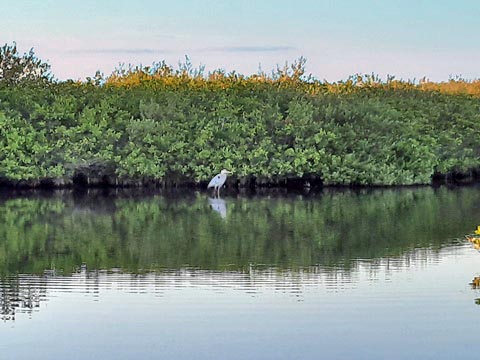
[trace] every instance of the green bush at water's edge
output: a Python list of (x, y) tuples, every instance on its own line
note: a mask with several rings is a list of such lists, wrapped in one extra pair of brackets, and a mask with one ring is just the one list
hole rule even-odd
[[(99, 77), (85, 82), (53, 81), (46, 66), (29, 53), (30, 64), (43, 70), (30, 77), (32, 70), (14, 67), (18, 72), (0, 73), (0, 178), (7, 182), (37, 184), (44, 182), (67, 184), (75, 180), (92, 183), (136, 184), (154, 182), (167, 184), (205, 181), (222, 168), (232, 169), (242, 185), (256, 178), (257, 184), (268, 183), (281, 184), (290, 179), (302, 179), (326, 184), (401, 185), (430, 183), (434, 175), (462, 174), (467, 175), (478, 174), (480, 167), (480, 92), (452, 91), (448, 84), (438, 89), (430, 85), (389, 80), (383, 83), (369, 76), (333, 84), (303, 78), (303, 60), (270, 76), (263, 74), (248, 77), (216, 71), (205, 77), (186, 66), (175, 71), (163, 63), (147, 68), (137, 68), (116, 72), (106, 79)], [(0, 50), (0, 67), (9, 59), (13, 64), (18, 57), (7, 44)], [(473, 81), (468, 88), (476, 89), (478, 83)]]

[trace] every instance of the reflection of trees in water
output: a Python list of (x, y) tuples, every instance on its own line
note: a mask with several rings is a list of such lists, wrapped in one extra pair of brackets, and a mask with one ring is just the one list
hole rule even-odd
[(46, 287), (34, 278), (18, 278), (2, 279), (0, 285), (0, 298), (1, 318), (3, 321), (14, 320), (17, 313), (31, 314), (39, 309), (41, 298), (45, 299)]
[(466, 188), (454, 191), (443, 189), (421, 188), (417, 189), (365, 191), (325, 191), (317, 196), (307, 197), (296, 195), (228, 198), (228, 211), (224, 214), (226, 222), (213, 210), (206, 196), (176, 197), (132, 191), (118, 191), (54, 192), (47, 196), (31, 195), (0, 200), (0, 274), (25, 273), (42, 273), (45, 268), (58, 268), (68, 275), (84, 262), (91, 268), (104, 269), (116, 267), (133, 272), (170, 268), (181, 268), (188, 264), (199, 268), (220, 270), (233, 267), (241, 271), (253, 263), (286, 268), (305, 267), (316, 264), (347, 269), (355, 265), (355, 259), (372, 260), (400, 256), (417, 248), (441, 248), (452, 243), (451, 239), (471, 228), (472, 218), (477, 219), (480, 213), (471, 189)]
[[(68, 277), (58, 276), (56, 272), (51, 270), (46, 270), (43, 275), (35, 275), (25, 274), (0, 278), (0, 305), (1, 311), (0, 316), (3, 321), (15, 321), (18, 314), (27, 314), (30, 316), (34, 313), (40, 310), (41, 303), (49, 300), (53, 293), (58, 292), (68, 292), (75, 291), (76, 286), (82, 284), (78, 282), (71, 283), (71, 280), (79, 279), (87, 273), (85, 271), (80, 272), (73, 277)], [(91, 291), (96, 292), (89, 286), (82, 288), (83, 292), (87, 293)]]
[[(59, 191), (47, 193), (27, 192), (16, 196), (0, 194), (0, 240), (1, 312), (3, 320), (12, 319), (19, 313), (32, 314), (54, 292), (76, 289), (93, 296), (108, 288), (135, 290), (143, 286), (153, 286), (157, 295), (169, 291), (171, 283), (184, 287), (193, 284), (212, 287), (217, 291), (233, 288), (259, 294), (265, 289), (278, 289), (301, 299), (303, 289), (318, 285), (327, 290), (356, 285), (360, 276), (372, 281), (406, 267), (427, 265), (437, 262), (441, 249), (455, 243), (452, 239), (466, 232), (477, 224), (480, 213), (476, 196), (478, 189), (464, 188), (455, 190), (426, 188), (410, 189), (400, 190), (325, 191), (312, 197), (295, 195), (227, 198), (229, 211), (223, 214), (226, 221), (213, 210), (206, 196), (192, 193), (186, 197), (138, 191)], [(87, 264), (90, 269), (122, 269), (118, 272), (106, 271), (88, 271), (79, 264)], [(58, 269), (58, 273), (43, 269)]]
[(251, 265), (240, 271), (235, 269), (211, 270), (193, 268), (165, 269), (152, 272), (130, 273), (119, 270), (102, 270), (88, 271), (84, 265), (69, 275), (60, 275), (51, 270), (45, 271), (43, 275), (21, 275), (4, 277), (0, 281), (0, 316), (3, 321), (15, 321), (18, 314), (26, 314), (31, 315), (42, 308), (41, 304), (62, 293), (75, 293), (100, 300), (107, 292), (115, 292), (117, 297), (123, 293), (151, 294), (158, 297), (168, 297), (171, 293), (184, 289), (204, 290), (218, 294), (228, 292), (241, 292), (254, 297), (260, 297), (271, 292), (285, 294), (296, 301), (303, 301), (306, 292), (318, 289), (328, 292), (337, 292), (355, 288), (362, 281), (376, 282), (391, 277), (396, 271), (401, 272), (410, 267), (424, 267), (425, 265), (439, 262), (440, 252), (430, 249), (418, 249), (400, 257), (369, 260), (358, 260), (348, 269), (341, 266), (323, 266), (319, 265), (293, 269), (289, 269), (260, 265)]

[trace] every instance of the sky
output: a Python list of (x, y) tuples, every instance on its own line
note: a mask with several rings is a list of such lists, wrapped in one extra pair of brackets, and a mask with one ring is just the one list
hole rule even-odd
[(480, 79), (480, 0), (216, 0), (29, 0), (0, 0), (0, 45), (16, 43), (21, 52), (33, 49), (37, 56), (51, 65), (52, 73), (59, 79), (84, 79), (99, 70), (108, 76), (120, 64), (147, 65), (164, 60), (175, 67), (187, 55), (195, 66), (204, 65), (207, 71), (222, 69), (229, 72), (234, 70), (245, 75), (257, 73), (260, 67), (265, 73), (303, 56), (307, 59), (306, 70), (317, 79), (331, 81), (342, 81), (354, 74), (374, 74), (412, 80), (425, 77), (433, 81), (447, 81), (451, 78)]

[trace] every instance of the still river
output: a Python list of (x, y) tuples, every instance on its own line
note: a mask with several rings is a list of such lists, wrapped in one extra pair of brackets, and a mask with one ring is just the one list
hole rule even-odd
[(132, 190), (105, 190), (0, 193), (0, 359), (27, 359), (390, 359), (477, 359), (480, 351), (480, 291), (473, 285), (480, 274), (480, 254), (463, 238), (480, 224), (480, 187), (453, 187), (361, 190), (326, 190), (309, 194), (271, 193), (253, 195), (229, 193), (220, 199), (209, 198), (207, 193), (182, 190), (178, 194)]

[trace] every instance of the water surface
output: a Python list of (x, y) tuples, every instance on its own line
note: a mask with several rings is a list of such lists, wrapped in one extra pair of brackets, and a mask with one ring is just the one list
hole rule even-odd
[(4, 359), (160, 359), (320, 359), (449, 359), (460, 356), (465, 359), (477, 359), (480, 307), (476, 304), (480, 291), (469, 284), (480, 274), (480, 254), (462, 238), (480, 223), (480, 189), (475, 187), (449, 189), (442, 187), (323, 192), (305, 195), (295, 194), (232, 195), (219, 199), (209, 198), (206, 193), (168, 194), (134, 191), (75, 191), (4, 193), (0, 201), (0, 294), (1, 298), (0, 353)]

